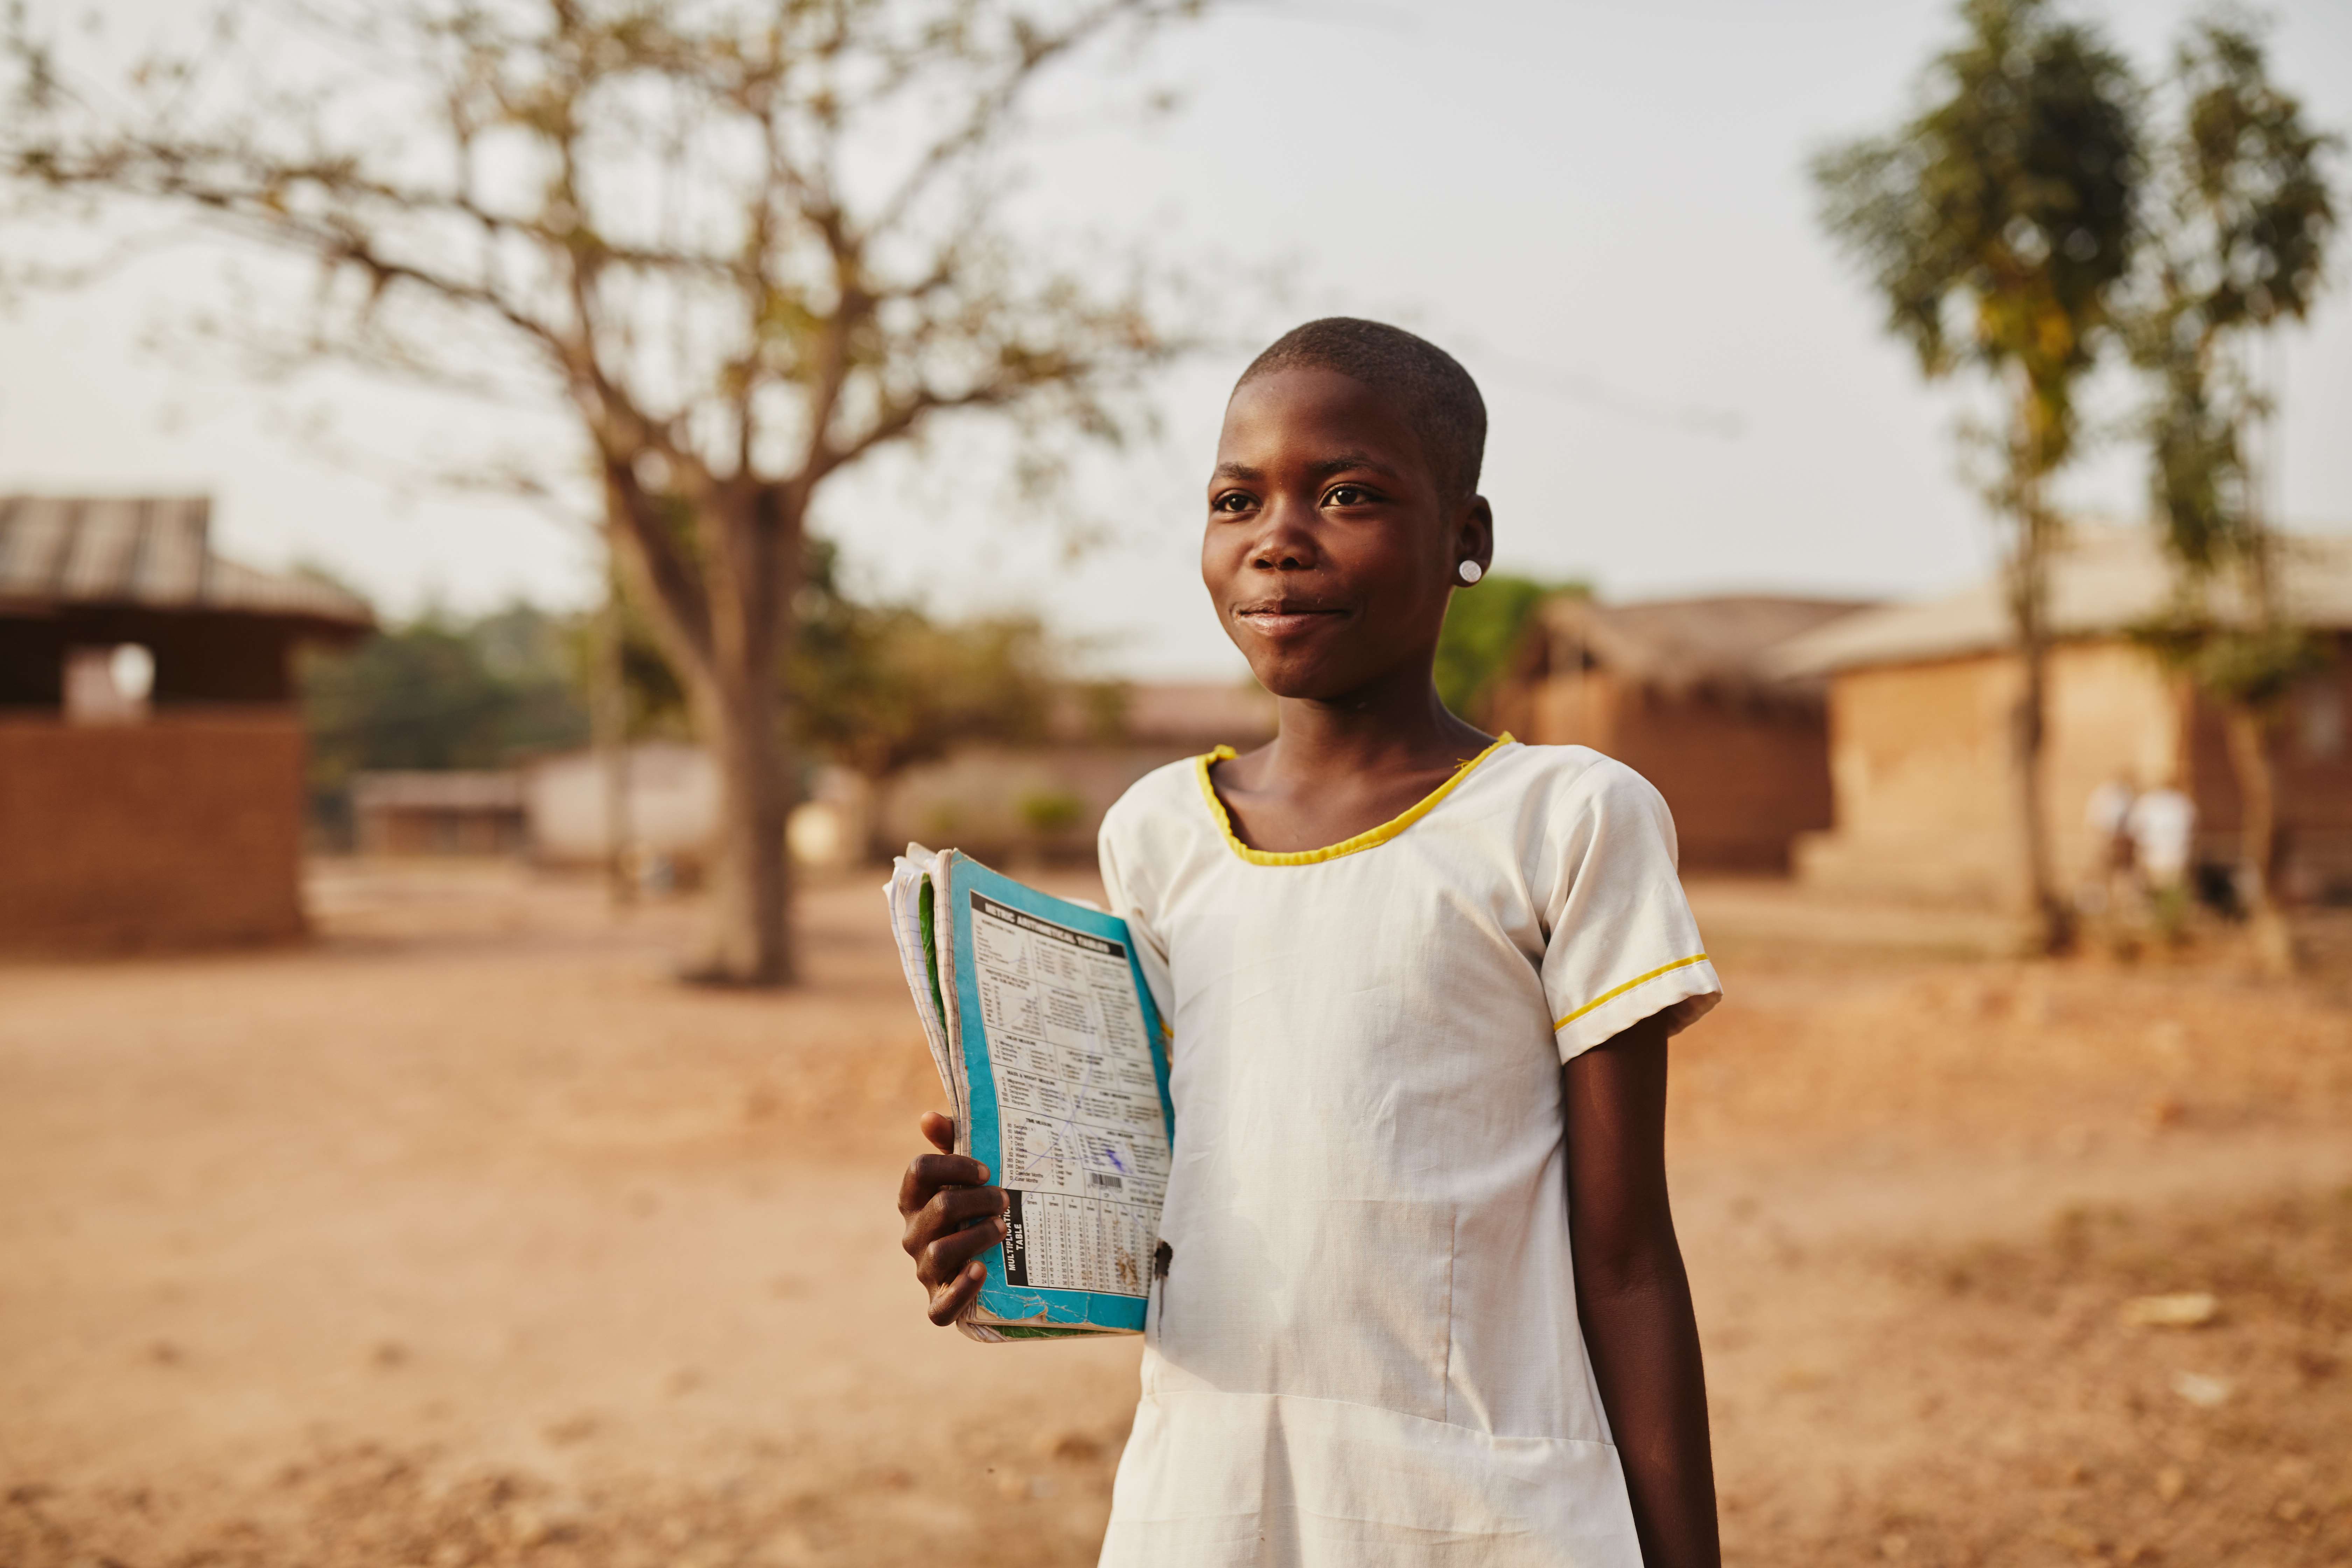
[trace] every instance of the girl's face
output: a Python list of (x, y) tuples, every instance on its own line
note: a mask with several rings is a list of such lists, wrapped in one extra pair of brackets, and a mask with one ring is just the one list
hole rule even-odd
[(1491, 513), (1482, 498), (1443, 496), (1417, 431), (1393, 399), (1337, 371), (1301, 367), (1268, 373), (1238, 387), (1227, 408), (1210, 487), (1202, 575), (1227, 631), (1262, 684), (1276, 696), (1334, 700), (1416, 666), (1426, 679), (1458, 567), (1465, 560), (1485, 567), (1491, 557)]

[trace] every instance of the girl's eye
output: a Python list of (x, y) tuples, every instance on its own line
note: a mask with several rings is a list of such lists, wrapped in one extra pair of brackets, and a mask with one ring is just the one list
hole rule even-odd
[(1326, 497), (1326, 504), (1344, 508), (1366, 504), (1373, 499), (1371, 492), (1362, 487), (1351, 485), (1342, 485), (1334, 488)]
[(1231, 512), (1248, 510), (1254, 503), (1253, 498), (1244, 492), (1230, 491), (1217, 496), (1212, 502), (1212, 510)]

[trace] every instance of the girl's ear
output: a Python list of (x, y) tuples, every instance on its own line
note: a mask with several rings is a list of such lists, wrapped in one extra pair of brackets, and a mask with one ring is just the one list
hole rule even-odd
[(1457, 563), (1475, 563), (1482, 577), (1492, 563), (1494, 532), (1491, 507), (1484, 496), (1473, 495), (1464, 503), (1458, 515), (1454, 531), (1454, 552)]

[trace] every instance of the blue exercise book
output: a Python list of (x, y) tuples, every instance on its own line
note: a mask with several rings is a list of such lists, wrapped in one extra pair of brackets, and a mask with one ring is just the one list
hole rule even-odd
[(935, 853), (909, 844), (886, 890), (903, 967), (956, 1121), (956, 1151), (982, 1161), (1008, 1196), (1008, 1240), (984, 1256), (988, 1279), (959, 1327), (970, 1336), (990, 1342), (1141, 1331), (1159, 1252), (1159, 1225), (1171, 1163), (1172, 1119), (1164, 1029), (1124, 921), (1097, 909), (1035, 890), (952, 850)]

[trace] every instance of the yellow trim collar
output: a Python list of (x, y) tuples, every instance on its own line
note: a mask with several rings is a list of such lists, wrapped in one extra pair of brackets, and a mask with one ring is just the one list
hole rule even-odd
[(1479, 764), (1503, 747), (1515, 742), (1515, 737), (1506, 732), (1475, 756), (1460, 763), (1452, 776), (1426, 796), (1390, 821), (1334, 845), (1312, 850), (1284, 852), (1261, 851), (1244, 845), (1233, 829), (1231, 817), (1211, 782), (1210, 770), (1213, 763), (1237, 755), (1231, 746), (1222, 745), (1194, 759), (1199, 788), (1214, 821), (1233, 851), (1246, 862), (1265, 866), (1295, 866), (1319, 863), (1379, 846), (1396, 837), (1435, 807)]
[(1620, 985), (1558, 1020), (1554, 1026), (1556, 1031), (1631, 990), (1662, 975), (1685, 967), (1707, 961), (1708, 955), (1703, 952), (1658, 967)]

